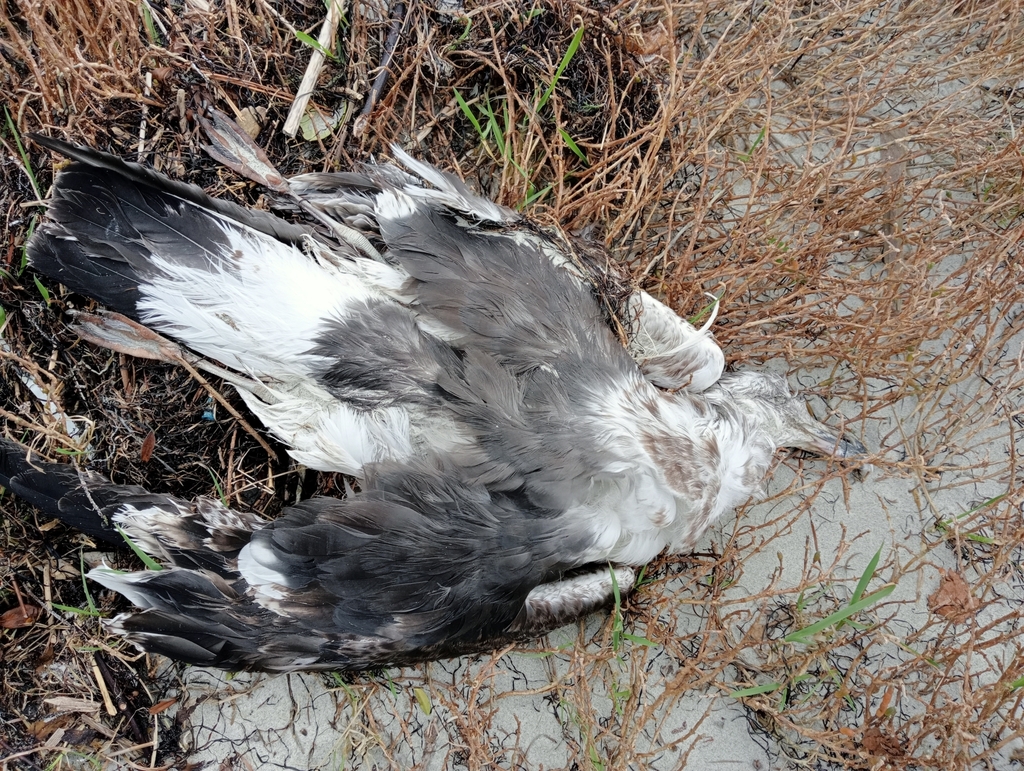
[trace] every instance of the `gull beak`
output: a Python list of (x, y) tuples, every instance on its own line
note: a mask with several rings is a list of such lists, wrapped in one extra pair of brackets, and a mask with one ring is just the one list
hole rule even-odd
[(869, 454), (865, 445), (855, 438), (841, 433), (824, 424), (815, 421), (814, 426), (807, 426), (807, 439), (796, 446), (822, 456), (846, 460), (864, 458)]

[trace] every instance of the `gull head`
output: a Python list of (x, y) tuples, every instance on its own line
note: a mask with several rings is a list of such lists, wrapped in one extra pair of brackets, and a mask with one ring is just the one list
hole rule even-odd
[(792, 394), (785, 379), (776, 373), (752, 371), (724, 373), (715, 386), (720, 402), (757, 420), (761, 428), (772, 440), (776, 446), (803, 449), (819, 455), (841, 459), (856, 459), (868, 456), (867, 448), (859, 441), (817, 420), (811, 413), (805, 400)]

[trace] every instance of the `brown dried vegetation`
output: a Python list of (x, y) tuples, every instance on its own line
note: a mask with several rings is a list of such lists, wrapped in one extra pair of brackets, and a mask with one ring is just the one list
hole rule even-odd
[[(779, 690), (742, 697), (752, 730), (774, 755), (813, 769), (998, 768), (1022, 739), (1022, 490), (1020, 469), (1024, 150), (1024, 19), (1015, 0), (866, 2), (688, 0), (408, 3), (392, 77), (368, 119), (358, 120), (392, 25), (383, 3), (354, 3), (312, 99), (323, 116), (349, 105), (342, 125), (318, 141), (287, 141), (279, 131), (309, 57), (295, 30), (316, 36), (325, 9), (320, 1), (7, 0), (0, 12), (0, 82), (12, 122), (0, 128), (0, 212), (8, 238), (3, 251), (0, 409), (8, 434), (52, 454), (92, 444), (92, 466), (117, 480), (184, 495), (216, 495), (272, 513), (301, 489), (337, 494), (339, 481), (303, 479), (265, 452), (180, 368), (120, 358), (81, 343), (68, 332), (60, 310), (85, 303), (51, 285), (48, 300), (22, 265), (22, 245), (40, 215), (33, 204), (52, 178), (51, 158), (29, 149), (36, 191), (10, 128), (58, 134), (142, 161), (254, 205), (261, 194), (206, 158), (192, 111), (204, 101), (263, 120), (259, 141), (284, 172), (343, 167), (398, 142), (420, 157), (465, 175), (487, 194), (532, 216), (610, 245), (639, 282), (688, 315), (704, 305), (703, 291), (725, 293), (716, 333), (733, 365), (785, 360), (805, 386), (880, 452), (874, 473), (906, 481), (906, 497), (878, 502), (894, 525), (879, 574), (900, 588), (885, 604), (801, 646), (782, 637), (842, 607), (859, 575), (855, 536), (826, 552), (810, 537), (798, 579), (757, 576), (753, 596), (738, 591), (747, 564), (760, 564), (815, 506), (843, 504), (821, 492), (841, 475), (794, 464), (770, 497), (768, 521), (730, 520), (714, 551), (685, 562), (661, 560), (628, 607), (627, 627), (658, 644), (621, 655), (609, 648), (607, 624), (595, 642), (565, 653), (569, 673), (540, 690), (565, 712), (566, 737), (582, 768), (674, 767), (704, 730), (703, 718), (673, 734), (666, 720), (680, 694), (777, 684)], [(111, 596), (87, 598), (79, 572), (83, 540), (5, 496), (0, 501), (0, 641), (0, 754), (12, 767), (47, 768), (69, 750), (141, 766), (172, 760), (178, 723), (161, 723), (167, 706), (144, 665), (89, 618), (53, 606), (114, 608)], [(491, 734), (500, 694), (485, 683), (492, 661), (469, 682), (432, 680), (434, 704), (451, 715), (452, 760), (474, 767), (523, 764), (530, 737)], [(955, 591), (928, 612), (941, 567), (956, 567)], [(541, 109), (536, 109), (579, 29), (580, 45)], [(376, 732), (373, 714), (353, 704), (350, 731)], [(931, 497), (938, 490), (962, 490), (964, 508), (950, 512)], [(489, 109), (502, 132), (482, 139), (457, 99), (485, 126)], [(362, 693), (387, 692), (387, 685), (366, 679)], [(410, 687), (421, 680), (416, 669), (402, 673)]]

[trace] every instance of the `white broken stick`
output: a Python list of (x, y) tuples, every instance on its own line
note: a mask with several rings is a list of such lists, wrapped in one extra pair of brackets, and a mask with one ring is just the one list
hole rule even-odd
[(325, 61), (324, 50), (330, 50), (334, 43), (334, 37), (342, 15), (341, 0), (330, 0), (328, 4), (328, 12), (318, 37), (318, 47), (313, 49), (311, 58), (299, 87), (283, 128), (284, 134), (291, 138), (295, 138)]

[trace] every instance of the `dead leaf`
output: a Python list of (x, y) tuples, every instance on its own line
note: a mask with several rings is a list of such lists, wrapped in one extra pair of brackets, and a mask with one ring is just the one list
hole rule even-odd
[(74, 718), (68, 714), (63, 714), (24, 724), (26, 731), (41, 742), (45, 743), (49, 738), (53, 734), (57, 731), (62, 731), (73, 723)]
[(159, 702), (148, 709), (150, 715), (156, 715), (165, 711), (177, 702), (177, 698), (170, 698)]
[(877, 726), (869, 726), (865, 732), (862, 745), (871, 755), (892, 759), (900, 758), (904, 753), (899, 739), (886, 734)]
[(979, 601), (971, 594), (970, 587), (961, 575), (954, 571), (940, 568), (940, 581), (939, 586), (933, 594), (928, 597), (928, 607), (934, 613), (957, 623), (961, 623), (972, 617), (978, 609)]
[(140, 457), (143, 462), (148, 462), (151, 458), (156, 446), (156, 437), (155, 433), (152, 429), (143, 441), (140, 453)]
[(30, 605), (23, 605), (8, 610), (0, 616), (0, 627), (7, 629), (14, 629), (27, 627), (32, 625), (38, 618), (41, 614), (41, 608)]

